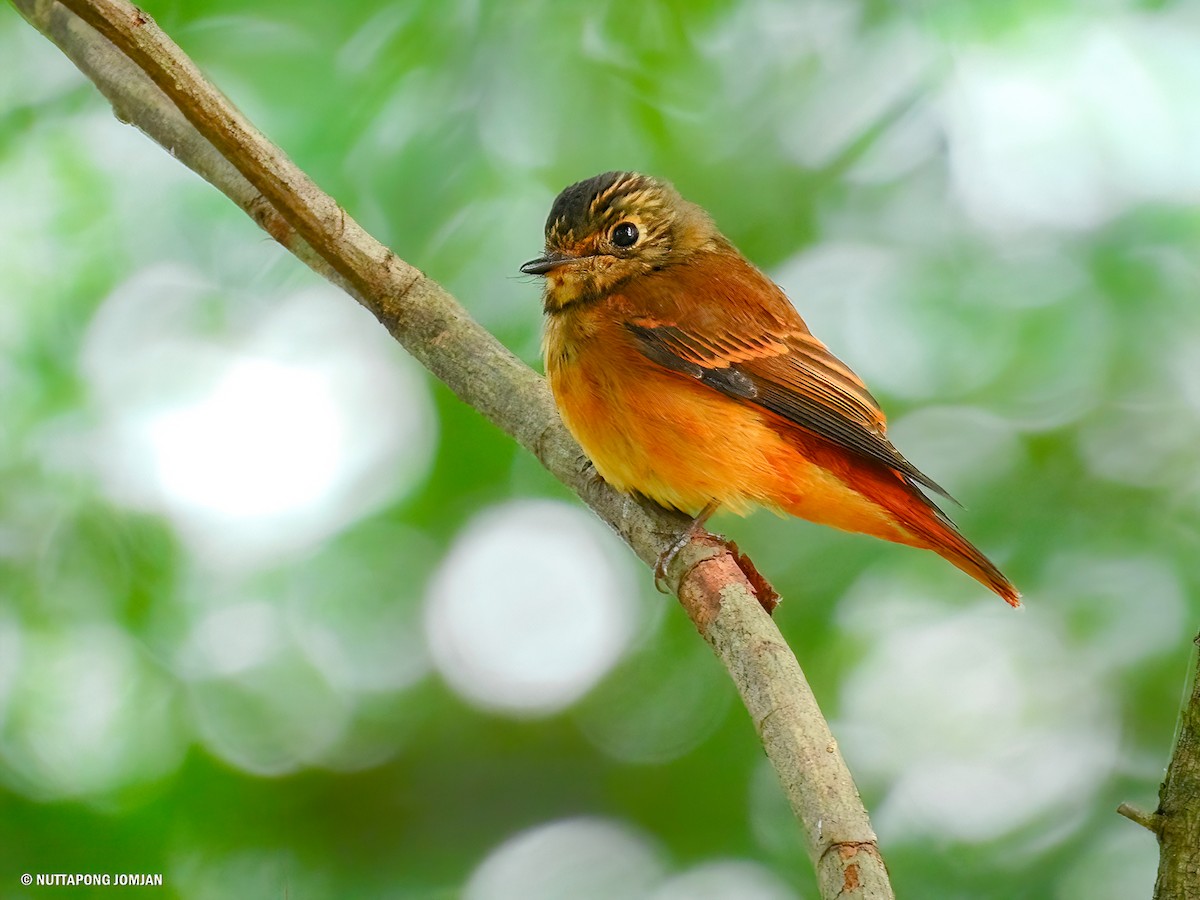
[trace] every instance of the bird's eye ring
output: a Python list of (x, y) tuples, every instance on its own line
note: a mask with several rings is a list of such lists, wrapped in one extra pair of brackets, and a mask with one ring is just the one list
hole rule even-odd
[(611, 240), (614, 245), (621, 248), (627, 248), (633, 246), (638, 240), (640, 235), (637, 226), (631, 222), (626, 221), (620, 223), (614, 227), (611, 233)]

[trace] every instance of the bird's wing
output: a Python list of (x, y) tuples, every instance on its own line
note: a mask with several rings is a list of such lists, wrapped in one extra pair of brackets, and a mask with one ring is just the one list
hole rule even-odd
[(727, 396), (768, 409), (810, 432), (860, 456), (879, 461), (917, 483), (957, 503), (948, 492), (905, 459), (886, 437), (886, 418), (861, 380), (810, 333), (799, 319), (774, 331), (753, 330), (748, 320), (741, 333), (729, 327), (728, 317), (719, 324), (713, 318), (701, 317), (689, 324), (648, 317), (632, 317), (624, 323), (640, 352), (654, 363), (692, 377)]

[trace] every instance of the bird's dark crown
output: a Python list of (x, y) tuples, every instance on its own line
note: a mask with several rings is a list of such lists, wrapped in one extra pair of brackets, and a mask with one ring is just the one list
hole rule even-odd
[(626, 214), (636, 211), (651, 219), (659, 218), (682, 200), (670, 184), (648, 176), (632, 172), (610, 171), (571, 185), (558, 194), (546, 222), (546, 244), (567, 247), (576, 245), (589, 235), (617, 223)]

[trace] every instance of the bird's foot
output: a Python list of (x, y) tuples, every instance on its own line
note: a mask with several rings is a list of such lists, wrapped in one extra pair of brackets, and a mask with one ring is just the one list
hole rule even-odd
[(694, 520), (688, 528), (682, 532), (674, 542), (661, 553), (654, 568), (655, 584), (658, 590), (663, 593), (672, 593), (666, 581), (668, 568), (680, 551), (692, 541), (705, 531), (702, 523)]
[(654, 569), (656, 587), (663, 593), (670, 593), (671, 591), (666, 582), (667, 570), (674, 559), (683, 548), (693, 540), (705, 533), (704, 526), (707, 520), (716, 510), (718, 505), (717, 501), (712, 501), (693, 519), (688, 528), (683, 531), (673, 543), (660, 554)]
[(581, 454), (576, 462), (581, 475), (593, 487), (604, 482), (604, 478), (599, 473), (591, 459), (586, 456)]
[(654, 569), (656, 587), (663, 593), (671, 593), (667, 580), (667, 571), (677, 555), (691, 542), (702, 538), (719, 553), (722, 549), (730, 554), (733, 560), (746, 578), (756, 598), (769, 616), (778, 605), (780, 597), (771, 584), (762, 576), (749, 558), (741, 552), (735, 543), (720, 535), (710, 535), (705, 531), (704, 524), (717, 506), (713, 503), (706, 507), (659, 557)]

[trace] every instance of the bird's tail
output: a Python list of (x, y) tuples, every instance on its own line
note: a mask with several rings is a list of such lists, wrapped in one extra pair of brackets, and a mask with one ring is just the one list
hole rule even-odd
[[(963, 536), (951, 520), (924, 493), (912, 477), (879, 461), (845, 453), (844, 449), (797, 429), (788, 432), (789, 444), (796, 446), (798, 459), (788, 459), (779, 468), (782, 483), (770, 499), (776, 507), (791, 514), (848, 531), (864, 533), (916, 547), (930, 549), (999, 595), (1012, 607), (1020, 607), (1020, 594), (998, 568)], [(825, 476), (811, 476), (806, 482), (795, 486), (793, 473), (805, 466), (824, 470)], [(829, 474), (844, 487), (845, 493), (830, 488)]]
[(950, 519), (916, 488), (912, 488), (914, 501), (899, 510), (893, 510), (900, 522), (920, 540), (913, 544), (930, 549), (996, 593), (1013, 607), (1021, 607), (1021, 595), (1008, 578), (979, 550), (964, 537)]
[(954, 526), (943, 528), (943, 534), (929, 544), (929, 548), (960, 569), (991, 589), (1013, 607), (1021, 607), (1021, 594), (1003, 573), (980, 551), (960, 534)]

